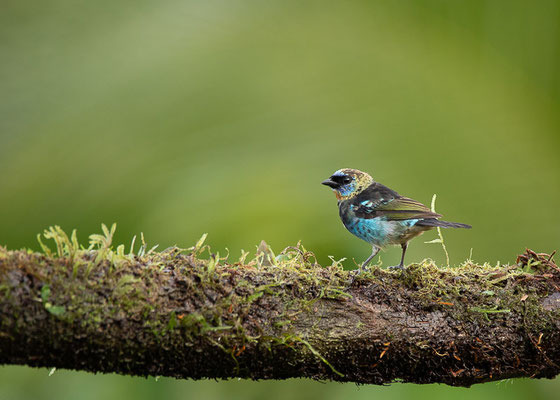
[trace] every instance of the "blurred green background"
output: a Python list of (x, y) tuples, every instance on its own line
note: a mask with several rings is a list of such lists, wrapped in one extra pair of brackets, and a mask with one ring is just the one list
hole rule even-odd
[[(68, 230), (77, 227), (80, 240), (86, 244), (88, 234), (100, 231), (100, 223), (119, 223), (115, 241), (129, 243), (133, 235), (144, 231), (149, 244), (190, 246), (206, 231), (213, 249), (236, 258), (242, 248), (253, 251), (262, 238), (277, 251), (300, 240), (324, 263), (345, 257), (348, 269), (369, 255), (370, 247), (347, 233), (338, 219), (335, 197), (320, 182), (341, 167), (359, 168), (403, 194), (429, 204), (433, 192), (438, 194), (437, 210), (449, 220), (473, 224), (473, 231), (444, 231), (453, 265), (472, 255), (475, 262), (510, 262), (527, 247), (550, 253), (560, 242), (560, 159), (560, 3), (554, 0), (529, 3), (522, 1), (283, 1), (108, 1), (52, 0), (48, 2), (3, 0), (0, 21), (0, 245), (37, 248), (35, 235), (54, 223)], [(462, 399), (474, 396), (508, 399), (557, 399), (560, 381), (518, 380), (480, 385), (467, 390), (436, 385), (371, 387), (292, 380), (284, 382), (231, 382), (159, 380), (59, 371), (49, 378), (48, 370), (8, 366), (0, 367), (0, 399), (146, 399), (158, 396), (173, 399), (348, 398), (399, 398)], [(436, 238), (433, 232), (411, 242), (407, 262), (429, 257), (441, 263), (446, 260), (440, 246), (422, 242)], [(381, 253), (384, 265), (397, 264), (401, 249), (394, 248)]]

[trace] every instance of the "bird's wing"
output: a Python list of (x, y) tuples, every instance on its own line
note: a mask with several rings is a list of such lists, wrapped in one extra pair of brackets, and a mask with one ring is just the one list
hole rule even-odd
[(426, 218), (438, 218), (442, 215), (433, 212), (425, 205), (415, 200), (404, 197), (394, 199), (390, 202), (378, 206), (375, 211), (378, 216), (383, 216), (389, 220), (425, 219)]
[(352, 209), (358, 218), (370, 219), (383, 216), (388, 220), (402, 220), (413, 219), (438, 218), (442, 215), (433, 212), (425, 205), (415, 200), (398, 195), (398, 193), (380, 184), (376, 183), (365, 190), (358, 196), (355, 199), (352, 205)]

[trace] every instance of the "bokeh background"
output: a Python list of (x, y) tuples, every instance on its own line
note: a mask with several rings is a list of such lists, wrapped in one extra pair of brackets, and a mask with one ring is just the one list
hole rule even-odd
[[(458, 264), (470, 256), (477, 262), (511, 262), (527, 246), (546, 253), (560, 247), (560, 160), (560, 3), (554, 0), (531, 3), (516, 0), (455, 2), (438, 0), (384, 1), (237, 1), (69, 0), (33, 1), (2, 0), (0, 20), (0, 243), (11, 248), (38, 248), (35, 235), (51, 224), (77, 230), (83, 244), (90, 233), (99, 232), (101, 223), (118, 222), (116, 242), (129, 244), (133, 235), (144, 232), (149, 244), (190, 246), (206, 231), (213, 249), (237, 257), (242, 249), (253, 251), (263, 238), (277, 251), (300, 240), (324, 263), (345, 257), (348, 269), (369, 255), (369, 246), (348, 234), (338, 219), (335, 197), (320, 182), (337, 169), (350, 166), (370, 172), (377, 180), (428, 205), (433, 194), (438, 193), (437, 210), (449, 220), (473, 224), (473, 231), (444, 231), (452, 264)], [(202, 399), (371, 398), (463, 399), (474, 396), (513, 400), (558, 398), (560, 381), (513, 380), (461, 389), (437, 385), (372, 387), (293, 380), (277, 382), (159, 380), (59, 371), (48, 377), (48, 370), (3, 365), (0, 369), (0, 399), (146, 399), (158, 396), (168, 399)], [(440, 245), (423, 243), (436, 237), (433, 231), (411, 243), (407, 262), (430, 257), (442, 264), (445, 258)], [(382, 252), (383, 265), (398, 263), (400, 248)]]

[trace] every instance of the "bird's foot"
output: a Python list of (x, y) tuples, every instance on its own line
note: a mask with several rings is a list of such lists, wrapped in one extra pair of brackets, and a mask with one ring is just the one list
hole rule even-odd
[(353, 284), (358, 278), (360, 274), (360, 270), (358, 269), (354, 270), (352, 270), (348, 272), (348, 281), (349, 285), (353, 285)]
[(353, 270), (349, 271), (349, 275), (356, 277), (364, 273), (365, 270), (361, 268), (360, 268)]
[(353, 283), (360, 275), (364, 275), (362, 274), (370, 269), (366, 266), (361, 266), (357, 269), (349, 271), (350, 281), (350, 283)]
[(392, 270), (402, 271), (406, 268), (401, 264), (394, 266), (388, 266), (387, 269)]
[(357, 274), (363, 274), (364, 272), (368, 272), (370, 271), (370, 267), (367, 265), (363, 265), (359, 267), (360, 268), (356, 270), (357, 272)]

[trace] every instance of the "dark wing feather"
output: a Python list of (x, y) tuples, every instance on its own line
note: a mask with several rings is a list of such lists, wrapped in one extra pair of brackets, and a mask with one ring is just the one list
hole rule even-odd
[(357, 217), (367, 219), (376, 217), (375, 211), (378, 207), (391, 201), (401, 196), (397, 192), (379, 183), (374, 182), (359, 194), (352, 200), (351, 208)]
[(379, 217), (384, 217), (390, 220), (401, 220), (431, 218), (438, 218), (442, 215), (433, 212), (425, 205), (415, 200), (401, 196), (396, 192), (378, 183), (374, 183), (355, 198), (352, 207), (356, 217), (368, 219)]

